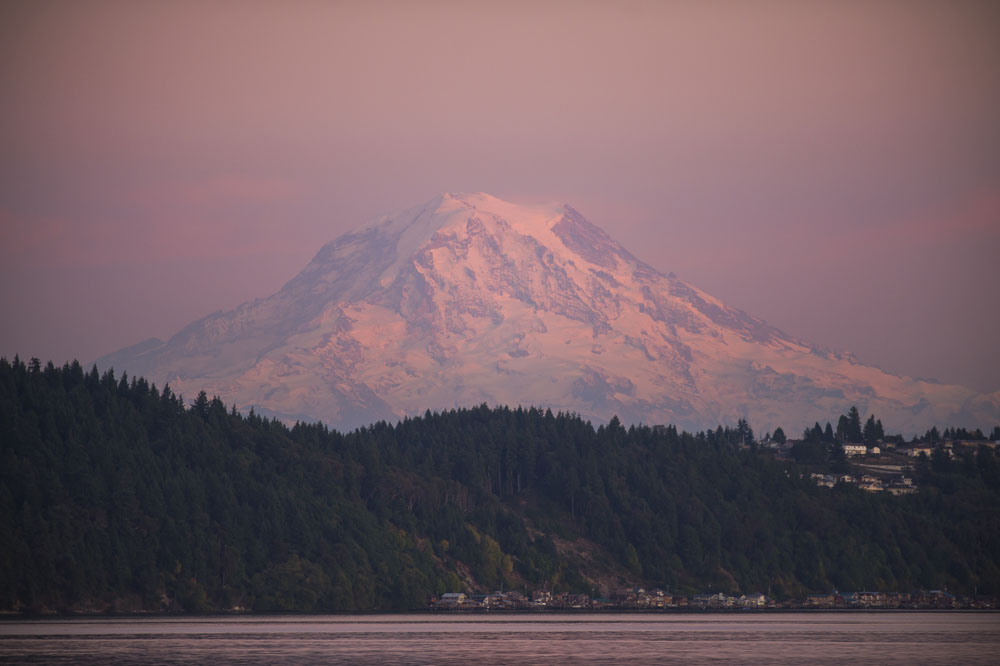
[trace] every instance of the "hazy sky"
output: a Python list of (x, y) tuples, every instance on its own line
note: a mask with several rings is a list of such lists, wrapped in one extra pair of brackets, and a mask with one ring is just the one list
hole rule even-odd
[(641, 258), (800, 338), (855, 354), (890, 371), (1000, 390), (1000, 4), (994, 2), (480, 2), (32, 2), (0, 2), (0, 355), (86, 361), (147, 337), (167, 338), (197, 317), (275, 292), (326, 242), (374, 216), (425, 201), (443, 191), (484, 191), (512, 201), (567, 201)]

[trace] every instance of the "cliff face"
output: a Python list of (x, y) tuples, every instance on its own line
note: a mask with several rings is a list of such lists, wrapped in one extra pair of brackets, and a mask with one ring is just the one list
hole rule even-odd
[(874, 412), (895, 430), (914, 431), (941, 423), (985, 424), (1000, 419), (1000, 395), (895, 376), (846, 356), (827, 353), (789, 336), (670, 275), (664, 275), (639, 260), (569, 206), (523, 207), (483, 194), (445, 194), (420, 206), (378, 219), (325, 245), (303, 271), (274, 295), (195, 321), (168, 341), (151, 340), (100, 359), (97, 365), (139, 374), (191, 397), (202, 389), (241, 409), (347, 428), (433, 409), (479, 404), (528, 404), (577, 413), (603, 423), (616, 413), (624, 422), (673, 423), (692, 430), (747, 417), (758, 430), (799, 427), (857, 405), (862, 413)]

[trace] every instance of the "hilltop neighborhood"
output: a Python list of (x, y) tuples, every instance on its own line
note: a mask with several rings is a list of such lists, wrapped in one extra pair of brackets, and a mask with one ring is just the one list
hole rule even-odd
[[(918, 442), (899, 444), (889, 441), (881, 441), (873, 445), (854, 443), (843, 443), (844, 465), (851, 470), (835, 473), (824, 471), (814, 471), (809, 474), (817, 485), (832, 488), (838, 484), (850, 485), (869, 492), (885, 492), (895, 495), (906, 495), (918, 492), (918, 486), (913, 476), (916, 463), (929, 462), (933, 455), (945, 456), (949, 459), (961, 458), (965, 455), (973, 455), (982, 447), (997, 453), (1000, 442), (985, 440), (956, 440), (942, 440), (936, 443)], [(803, 440), (788, 440), (783, 443), (768, 442), (763, 445), (774, 450), (779, 456), (790, 457), (793, 448)]]

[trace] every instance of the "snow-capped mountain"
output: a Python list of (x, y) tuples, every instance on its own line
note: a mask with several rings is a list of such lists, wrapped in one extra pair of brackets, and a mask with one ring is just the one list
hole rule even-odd
[(855, 403), (863, 413), (875, 412), (890, 428), (912, 432), (932, 424), (991, 424), (1000, 418), (1000, 394), (980, 395), (970, 389), (892, 375), (847, 356), (825, 352), (800, 341), (670, 275), (664, 275), (638, 259), (568, 205), (519, 206), (481, 193), (441, 195), (426, 204), (378, 219), (325, 245), (303, 271), (275, 294), (195, 321), (166, 342), (152, 339), (100, 359), (97, 365), (143, 376), (192, 398), (201, 389), (239, 407), (289, 419), (321, 420), (339, 429), (446, 408), (479, 404), (533, 405), (578, 413), (598, 423), (616, 414), (625, 422), (670, 423), (699, 430), (746, 417), (757, 430), (782, 426), (792, 432), (814, 421), (832, 419)]

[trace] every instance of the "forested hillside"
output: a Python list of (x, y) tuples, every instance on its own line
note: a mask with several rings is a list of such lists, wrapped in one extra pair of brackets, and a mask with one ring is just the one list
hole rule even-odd
[(550, 589), (602, 594), (607, 583), (667, 586), (677, 592), (715, 590), (768, 592), (777, 598), (827, 590), (945, 588), (958, 592), (1000, 594), (1000, 469), (991, 451), (920, 467), (920, 493), (898, 497), (841, 487), (819, 488), (794, 465), (739, 445), (735, 430), (690, 434), (669, 427), (624, 429), (616, 420), (596, 428), (576, 417), (535, 409), (480, 407), (373, 425), (344, 435), (318, 424), (289, 427), (254, 414), (242, 415), (202, 394), (191, 402), (139, 379), (84, 370), (76, 363), (58, 367), (0, 360), (0, 610), (206, 610), (238, 608), (265, 610), (403, 609), (425, 607), (428, 596), (448, 590)]

